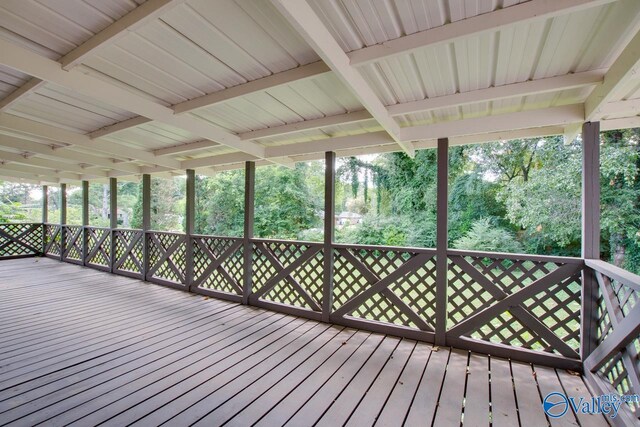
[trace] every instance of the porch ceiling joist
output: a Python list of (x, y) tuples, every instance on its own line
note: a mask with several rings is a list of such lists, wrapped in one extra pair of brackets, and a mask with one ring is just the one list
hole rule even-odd
[(45, 82), (37, 78), (31, 78), (25, 83), (21, 86), (16, 89), (4, 98), (0, 100), (0, 112), (6, 111), (10, 108), (22, 98), (33, 92), (39, 88), (44, 85)]
[(53, 170), (23, 165), (7, 162), (4, 163), (0, 160), (0, 169), (2, 172), (6, 171), (11, 173), (28, 174), (33, 176), (50, 177), (71, 181), (78, 181), (82, 180), (82, 175), (74, 173)]
[[(640, 30), (638, 30), (635, 35), (623, 50), (608, 70), (604, 77), (603, 84), (595, 88), (585, 102), (585, 121), (595, 121), (610, 113), (607, 109), (607, 105), (615, 93), (627, 80), (631, 75), (637, 75), (640, 70)], [(640, 22), (637, 26), (640, 27)]]
[(398, 55), (405, 54), (423, 48), (451, 42), (466, 37), (499, 30), (511, 25), (549, 18), (613, 2), (614, 0), (532, 0), (523, 3), (429, 29), (350, 52), (348, 56), (352, 66), (360, 66)]
[(340, 79), (352, 92), (364, 107), (409, 155), (413, 156), (415, 151), (411, 143), (400, 138), (400, 127), (387, 111), (385, 107), (358, 70), (351, 66), (348, 57), (323, 23), (306, 1), (294, 0), (273, 0), (271, 1), (292, 26), (335, 73)]
[(64, 182), (69, 182), (73, 180), (64, 179), (54, 175), (56, 174), (46, 176), (29, 173), (20, 172), (7, 169), (4, 165), (0, 165), (0, 177), (4, 178), (8, 178), (10, 180), (17, 179), (27, 181), (35, 182), (42, 185), (47, 184), (56, 184)]
[(220, 145), (207, 140), (199, 141), (185, 143), (163, 148), (156, 149), (152, 152), (157, 156), (162, 156), (167, 155), (178, 154), (190, 151), (215, 147)]
[(0, 134), (0, 147), (5, 147), (41, 155), (47, 158), (58, 160), (69, 160), (94, 166), (107, 168), (121, 172), (137, 174), (140, 173), (140, 167), (132, 164), (121, 162), (115, 162), (111, 159), (74, 151), (72, 146), (65, 146), (41, 143), (30, 140), (18, 138), (18, 137)]
[(72, 172), (82, 174), (89, 174), (95, 177), (107, 177), (107, 173), (100, 170), (89, 170), (76, 164), (39, 158), (34, 156), (29, 157), (23, 155), (0, 150), (0, 161), (23, 164), (29, 166), (33, 166), (41, 168), (49, 169), (67, 172)]
[(111, 142), (90, 139), (87, 135), (83, 135), (45, 124), (5, 113), (0, 113), (0, 134), (4, 134), (15, 135), (15, 131), (29, 135), (33, 135), (43, 140), (57, 141), (63, 144), (69, 144), (114, 156), (118, 158), (126, 157), (131, 159), (135, 159), (145, 163), (154, 164), (172, 169), (176, 169), (180, 167), (180, 162), (176, 160), (168, 158), (155, 156), (154, 154), (146, 151), (125, 146)]
[[(62, 69), (60, 63), (4, 40), (0, 40), (0, 51), (4, 52), (0, 59), (1, 64), (84, 95), (105, 103), (156, 121), (180, 128), (205, 139), (212, 140), (258, 157), (264, 157), (264, 147), (259, 144), (248, 141), (243, 141), (237, 136), (188, 115), (175, 115), (173, 109), (81, 72), (75, 69), (67, 71)], [(156, 158), (160, 161), (165, 162), (169, 160), (165, 158)], [(146, 153), (154, 157), (152, 153)]]

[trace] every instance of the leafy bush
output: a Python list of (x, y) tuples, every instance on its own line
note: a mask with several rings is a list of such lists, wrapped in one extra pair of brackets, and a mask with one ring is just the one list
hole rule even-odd
[(515, 253), (522, 252), (522, 245), (518, 242), (513, 234), (506, 230), (492, 224), (488, 218), (483, 218), (473, 223), (470, 231), (464, 236), (454, 242), (454, 247), (458, 249), (498, 252), (506, 252)]

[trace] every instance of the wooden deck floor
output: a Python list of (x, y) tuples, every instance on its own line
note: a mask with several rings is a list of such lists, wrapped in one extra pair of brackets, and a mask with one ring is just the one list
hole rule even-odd
[[(436, 349), (427, 344), (330, 325), (191, 294), (48, 259), (0, 261), (0, 425), (8, 425), (161, 425), (250, 425), (279, 426), (334, 425), (487, 426), (543, 426), (549, 423), (541, 407), (541, 397), (552, 391), (566, 391), (576, 395), (590, 396), (581, 378), (563, 371), (528, 365), (447, 348)], [(568, 415), (552, 420), (552, 425), (606, 426), (604, 418)]]

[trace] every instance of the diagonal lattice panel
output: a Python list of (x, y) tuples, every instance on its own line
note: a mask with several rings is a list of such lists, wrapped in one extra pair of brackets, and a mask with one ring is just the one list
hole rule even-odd
[[(121, 264), (115, 266), (116, 271), (120, 271), (139, 274), (143, 274), (143, 232), (139, 230), (114, 230), (114, 244), (115, 260), (122, 260)], [(136, 242), (129, 250), (129, 248), (134, 241)]]
[(505, 311), (469, 334), (470, 337), (477, 339), (496, 343), (509, 345), (515, 347), (552, 352), (553, 348), (542, 338), (536, 332), (525, 326), (515, 317), (509, 311)]
[(59, 256), (61, 253), (61, 244), (60, 225), (45, 225), (46, 239), (46, 254), (48, 255)]
[[(211, 264), (222, 257), (241, 239), (235, 238), (207, 237), (194, 237), (194, 280), (199, 287), (221, 291), (240, 295), (243, 281), (243, 267), (244, 263), (243, 254), (243, 248), (241, 245), (221, 262), (220, 266), (204, 276), (207, 269)], [(210, 251), (211, 255), (208, 252), (201, 249), (197, 242), (201, 243)]]
[(449, 261), (448, 304), (448, 328), (464, 320), (471, 315), (484, 309), (490, 306), (495, 300), (490, 293), (485, 290), (482, 286), (475, 281), (466, 273), (451, 259)]
[(64, 253), (65, 251), (64, 259), (67, 260), (82, 261), (82, 226), (64, 226), (65, 230), (65, 240)]
[(22, 224), (16, 223), (14, 224), (0, 224), (0, 257), (5, 257), (25, 255), (33, 255), (41, 251), (42, 243), (42, 230), (40, 224)]
[(110, 263), (111, 241), (111, 234), (109, 229), (91, 228), (86, 228), (87, 238), (86, 236), (87, 245), (87, 258), (86, 262), (89, 264), (98, 266), (109, 267)]
[(580, 346), (580, 319), (581, 297), (581, 278), (579, 273), (555, 285), (550, 287), (544, 291), (524, 301), (522, 305), (557, 336), (570, 346), (574, 350), (578, 351)]
[[(313, 309), (309, 301), (310, 299), (319, 308), (322, 304), (323, 268), (324, 268), (323, 251), (321, 250), (303, 262), (275, 284), (272, 288), (262, 295), (261, 299), (299, 307)], [(275, 276), (282, 270), (297, 262), (309, 249), (314, 250), (322, 245), (297, 242), (273, 241), (260, 241), (253, 244), (253, 276), (254, 292), (259, 292)], [(300, 285), (300, 291), (293, 285), (292, 281)], [(274, 257), (277, 263), (272, 262), (271, 257)]]
[(186, 258), (185, 236), (179, 234), (155, 232), (148, 235), (149, 255), (149, 268), (153, 273), (151, 277), (177, 283), (184, 284), (185, 280)]
[[(415, 328), (419, 327), (397, 303), (388, 298), (393, 295), (405, 305), (405, 310), (409, 310), (430, 325), (435, 324), (435, 257), (431, 256), (427, 261), (412, 269), (408, 270), (392, 281), (382, 290), (372, 295), (350, 312), (348, 316)], [(412, 251), (400, 251), (393, 249), (366, 249), (360, 248), (344, 249), (334, 251), (335, 260), (334, 267), (334, 310), (339, 309), (357, 296), (368, 290), (377, 280), (382, 280), (402, 267), (419, 253)], [(348, 255), (349, 253), (356, 261), (352, 261)], [(340, 251), (349, 250), (348, 254)], [(394, 294), (384, 294), (390, 292)]]

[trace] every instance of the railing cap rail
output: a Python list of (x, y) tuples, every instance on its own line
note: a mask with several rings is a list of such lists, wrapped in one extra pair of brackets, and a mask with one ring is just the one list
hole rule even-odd
[(607, 276), (614, 280), (632, 288), (640, 293), (640, 276), (609, 263), (605, 261), (594, 259), (586, 259), (585, 262), (586, 266)]
[(212, 238), (217, 239), (236, 240), (243, 240), (243, 237), (231, 236), (208, 235), (205, 234), (192, 234), (191, 237), (194, 238)]
[(435, 254), (437, 249), (431, 248), (405, 247), (377, 245), (368, 245), (345, 243), (335, 243), (332, 245), (334, 248), (347, 249), (352, 249), (375, 250), (384, 251), (407, 252), (426, 253), (430, 253)]
[(324, 244), (321, 242), (313, 242), (309, 241), (291, 240), (278, 239), (264, 238), (251, 238), (250, 241), (253, 242), (264, 243), (287, 244), (293, 244), (311, 246), (321, 246)]

